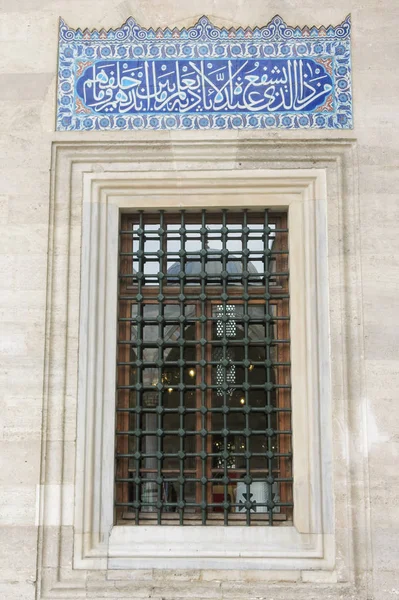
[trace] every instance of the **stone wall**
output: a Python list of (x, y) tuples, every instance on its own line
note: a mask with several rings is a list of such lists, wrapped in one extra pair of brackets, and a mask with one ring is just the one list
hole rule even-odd
[[(399, 5), (389, 0), (366, 0), (361, 3), (339, 0), (333, 3), (305, 0), (301, 3), (254, 0), (240, 1), (208, 0), (181, 2), (94, 0), (21, 0), (11, 3), (1, 0), (0, 39), (3, 59), (0, 64), (1, 102), (0, 120), (2, 136), (0, 174), (1, 329), (0, 338), (1, 367), (0, 490), (0, 597), (9, 600), (30, 600), (35, 598), (41, 469), (45, 458), (41, 442), (43, 407), (48, 226), (49, 218), (51, 148), (53, 141), (127, 141), (141, 137), (131, 133), (54, 133), (58, 24), (59, 15), (72, 27), (116, 27), (131, 15), (143, 26), (189, 26), (204, 13), (218, 25), (264, 25), (278, 12), (290, 25), (339, 24), (350, 11), (352, 15), (352, 45), (354, 112), (354, 131), (263, 131), (264, 140), (355, 138), (357, 147), (358, 209), (360, 228), (357, 238), (360, 261), (348, 277), (362, 278), (357, 309), (353, 314), (361, 340), (357, 360), (363, 376), (361, 392), (356, 388), (353, 403), (362, 407), (359, 413), (366, 435), (349, 441), (364, 458), (361, 466), (369, 486), (369, 495), (353, 488), (352, 498), (354, 513), (365, 501), (370, 550), (366, 556), (367, 566), (357, 588), (359, 597), (385, 600), (399, 595), (399, 510), (398, 495), (399, 413), (394, 392), (399, 383), (397, 308), (397, 290), (399, 278), (398, 117), (399, 78), (396, 63), (399, 57)], [(289, 585), (284, 574), (267, 572), (242, 574), (227, 588), (231, 575), (220, 572), (146, 572), (141, 573), (142, 584), (136, 587), (136, 597), (253, 598), (292, 597), (299, 585), (309, 599), (336, 594), (328, 581), (317, 587), (317, 572)], [(114, 574), (115, 587), (106, 595), (123, 598), (125, 580), (134, 577), (134, 572)], [(82, 590), (78, 595), (100, 599), (104, 594)], [(54, 431), (53, 451), (58, 452), (57, 435)], [(94, 570), (86, 579), (95, 583), (97, 574)], [(366, 547), (357, 547), (355, 553), (367, 553)]]

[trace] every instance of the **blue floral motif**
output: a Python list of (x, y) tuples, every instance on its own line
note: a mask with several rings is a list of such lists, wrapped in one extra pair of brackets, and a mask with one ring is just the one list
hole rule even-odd
[[(142, 28), (131, 17), (119, 28), (107, 31), (71, 29), (60, 19), (57, 130), (155, 129), (302, 128), (352, 128), (351, 60), (350, 55), (350, 16), (336, 27), (290, 27), (277, 15), (264, 27), (229, 29), (216, 27), (204, 16), (191, 28), (155, 30)], [(294, 99), (291, 90), (294, 80), (301, 82)]]

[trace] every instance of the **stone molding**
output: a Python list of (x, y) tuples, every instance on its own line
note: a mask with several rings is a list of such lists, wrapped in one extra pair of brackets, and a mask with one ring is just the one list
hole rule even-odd
[[(194, 142), (183, 137), (172, 141), (94, 142), (55, 142), (53, 148), (47, 311), (45, 390), (42, 478), (40, 492), (38, 598), (108, 597), (114, 595), (120, 584), (124, 588), (119, 597), (137, 592), (137, 580), (147, 582), (140, 589), (144, 597), (169, 595), (175, 584), (169, 586), (157, 576), (158, 570), (140, 568), (134, 571), (114, 570), (115, 565), (102, 550), (109, 545), (104, 533), (92, 526), (83, 530), (95, 555), (86, 554), (83, 569), (72, 568), (74, 534), (80, 533), (76, 525), (78, 506), (86, 504), (90, 521), (92, 507), (87, 496), (75, 496), (74, 487), (82, 474), (80, 463), (75, 464), (78, 373), (81, 254), (81, 242), (84, 199), (96, 194), (103, 208), (106, 200), (116, 206), (122, 197), (127, 198), (139, 181), (146, 181), (153, 198), (158, 184), (165, 180), (156, 176), (156, 171), (170, 171), (172, 181), (186, 182), (188, 173), (197, 171), (200, 179), (205, 170), (214, 172), (231, 171), (236, 180), (248, 181), (249, 172), (268, 171), (271, 194), (295, 195), (302, 183), (301, 196), (318, 200), (323, 196), (323, 186), (315, 191), (314, 182), (326, 180), (328, 274), (329, 308), (329, 328), (331, 359), (323, 367), (331, 371), (333, 466), (331, 470), (335, 510), (331, 498), (323, 498), (322, 518), (334, 515), (331, 532), (335, 540), (332, 556), (336, 554), (335, 569), (331, 562), (315, 576), (307, 575), (315, 566), (303, 564), (296, 569), (290, 561), (281, 564), (277, 571), (253, 571), (254, 589), (267, 579), (287, 582), (272, 592), (276, 598), (289, 597), (294, 588), (299, 598), (306, 596), (322, 582), (336, 598), (355, 586), (361, 591), (368, 571), (368, 514), (367, 463), (363, 449), (364, 435), (361, 383), (361, 365), (356, 358), (361, 355), (360, 286), (359, 250), (357, 243), (358, 202), (356, 183), (355, 144), (349, 140), (266, 141), (257, 139), (233, 140), (227, 136), (214, 142), (204, 136)], [(252, 573), (251, 568), (235, 575), (236, 583), (226, 583), (232, 578), (221, 571), (194, 571), (191, 576), (198, 586), (197, 598), (208, 589), (206, 579), (220, 576), (220, 597), (232, 598), (239, 595), (240, 581)], [(100, 458), (89, 450), (85, 464), (98, 462)], [(176, 580), (186, 572), (174, 568)], [(281, 169), (291, 184), (282, 184)], [(98, 269), (93, 276), (101, 278), (104, 270)], [(273, 182), (271, 170), (279, 172)], [(76, 500), (74, 517), (70, 506)], [(75, 568), (79, 561), (75, 548)], [(194, 194), (194, 202), (200, 202), (200, 197)], [(179, 590), (175, 589), (173, 597), (179, 597)], [(361, 545), (363, 553), (355, 552)], [(99, 258), (106, 260), (104, 251)]]

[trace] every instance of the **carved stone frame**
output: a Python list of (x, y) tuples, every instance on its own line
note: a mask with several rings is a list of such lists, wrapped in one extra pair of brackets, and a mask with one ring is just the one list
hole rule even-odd
[[(367, 572), (367, 565), (358, 565), (353, 558), (357, 543), (367, 547), (367, 484), (363, 454), (350, 440), (362, 440), (361, 369), (361, 324), (352, 317), (359, 314), (359, 259), (356, 244), (357, 203), (354, 146), (350, 141), (266, 141), (226, 135), (215, 142), (207, 139), (102, 143), (55, 143), (53, 150), (47, 325), (45, 417), (42, 480), (40, 499), (40, 532), (39, 597), (78, 597), (87, 593), (107, 597), (107, 587), (114, 588), (115, 579), (131, 578), (123, 569), (134, 569), (136, 579), (148, 579), (148, 569), (200, 569), (204, 573), (212, 569), (259, 570), (259, 578), (264, 578), (264, 572), (279, 573), (278, 579), (333, 582), (337, 595), (354, 583), (356, 575)], [(237, 531), (249, 552), (238, 560), (229, 550), (230, 538), (216, 548), (211, 528), (192, 528), (197, 547), (191, 556), (166, 540), (162, 546), (159, 528), (112, 527), (113, 454), (113, 404), (106, 400), (114, 386), (115, 343), (116, 321), (117, 232), (120, 208), (151, 207), (212, 204), (241, 206), (245, 198), (246, 205), (287, 206), (292, 223), (297, 223), (290, 240), (292, 289), (297, 291), (293, 305), (293, 373), (294, 391), (302, 382), (308, 410), (300, 410), (294, 395), (294, 465), (296, 518), (294, 528), (263, 528), (265, 547), (245, 544), (245, 531)], [(180, 528), (182, 544), (191, 538), (188, 527)], [(294, 546), (293, 529), (302, 541)], [(306, 281), (306, 293), (300, 293), (301, 281)], [(303, 338), (307, 339), (307, 352), (303, 352)], [(300, 375), (305, 369), (307, 381)], [(147, 529), (158, 530), (155, 536)]]

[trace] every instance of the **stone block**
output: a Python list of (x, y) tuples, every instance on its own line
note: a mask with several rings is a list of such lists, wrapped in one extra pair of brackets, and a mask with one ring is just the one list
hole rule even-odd
[(0, 224), (6, 224), (8, 220), (8, 211), (9, 197), (6, 195), (0, 195)]
[(0, 528), (0, 581), (8, 582), (12, 582), (16, 581), (20, 582), (33, 581), (36, 579), (37, 542), (37, 527), (33, 526), (27, 526), (18, 525), (14, 526), (4, 526)]
[(200, 580), (201, 570), (179, 570), (153, 569), (153, 580), (159, 584), (158, 582), (183, 582), (185, 581), (190, 582), (194, 582)]
[(382, 528), (378, 527), (378, 522), (375, 522), (375, 528), (373, 534), (373, 552), (375, 568), (379, 571), (396, 571), (399, 575), (399, 546), (398, 542), (399, 536), (399, 526), (397, 525), (392, 528)]
[(23, 485), (4, 485), (0, 487), (0, 526), (31, 526), (35, 525), (36, 507), (36, 487)]
[(49, 211), (48, 202), (39, 195), (37, 195), (32, 192), (30, 195), (22, 196), (10, 196), (8, 204), (7, 219), (8, 223), (13, 224), (25, 225), (29, 227), (32, 225), (46, 225), (45, 231), (47, 235)]
[(0, 582), (0, 597), (4, 600), (35, 600), (36, 595), (36, 591), (35, 582), (32, 576), (31, 580), (24, 581)]
[(0, 443), (0, 486), (20, 485), (24, 486), (33, 487), (39, 482), (40, 464), (40, 440), (8, 441), (2, 440)]
[(373, 600), (397, 600), (399, 596), (399, 578), (397, 569), (391, 570), (387, 570), (377, 570), (373, 576)]
[(299, 581), (301, 577), (300, 571), (259, 569), (247, 570), (215, 570), (203, 570), (200, 578), (204, 581), (234, 582), (233, 581), (250, 583), (256, 584), (262, 582), (270, 582)]
[(316, 570), (312, 571), (301, 571), (301, 578), (304, 583), (337, 583), (337, 573), (334, 571), (328, 572), (330, 571), (319, 571)]
[(0, 405), (3, 417), (2, 428), (0, 436), (4, 441), (41, 440), (42, 415), (42, 405), (43, 401), (42, 397), (13, 396), (11, 397), (5, 396)]
[(73, 545), (73, 528), (69, 527), (47, 526), (43, 538), (43, 568), (57, 568), (58, 566), (71, 569), (72, 565)]
[(118, 570), (108, 570), (107, 573), (102, 575), (102, 576), (110, 581), (134, 581), (138, 584), (142, 581), (148, 582), (149, 581), (153, 581), (154, 577), (153, 569), (150, 569)]

